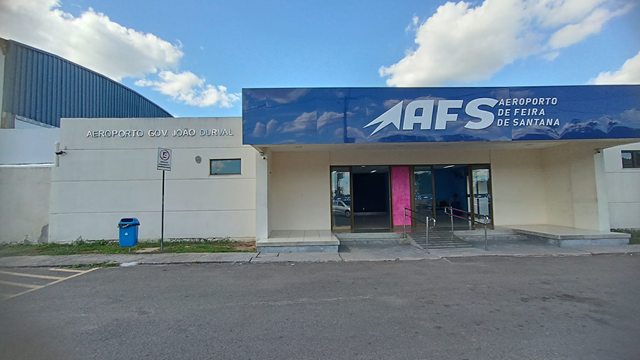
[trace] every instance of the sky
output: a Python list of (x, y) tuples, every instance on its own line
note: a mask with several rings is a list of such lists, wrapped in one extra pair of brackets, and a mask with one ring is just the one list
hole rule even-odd
[(242, 116), (242, 88), (321, 87), (529, 86), (601, 84), (640, 84), (640, 0), (561, 0), (407, 1), (352, 0), (295, 1), (275, 0), (214, 1), (116, 0), (0, 0), (0, 37), (21, 42), (61, 56), (118, 81), (145, 96), (175, 116), (186, 117)]

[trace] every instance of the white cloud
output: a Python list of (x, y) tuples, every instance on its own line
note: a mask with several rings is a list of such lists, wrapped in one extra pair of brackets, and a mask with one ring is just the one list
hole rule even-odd
[(603, 8), (599, 8), (594, 11), (580, 23), (567, 25), (556, 32), (552, 35), (549, 41), (550, 48), (557, 49), (569, 46), (582, 40), (591, 35), (599, 32), (604, 24), (613, 17), (625, 14), (633, 7), (630, 4), (623, 8), (613, 11)]
[(405, 28), (405, 32), (409, 32), (416, 29), (419, 21), (419, 17), (416, 15), (414, 15), (410, 24)]
[(196, 76), (188, 72), (174, 74), (168, 70), (177, 68), (183, 55), (181, 42), (176, 40), (177, 44), (172, 44), (150, 33), (144, 33), (121, 25), (110, 20), (108, 16), (90, 9), (75, 17), (69, 13), (62, 11), (58, 0), (0, 0), (0, 36), (23, 43), (57, 55), (118, 81), (126, 77), (139, 78), (164, 74), (157, 81), (141, 80), (144, 85), (153, 85), (154, 89), (190, 105), (203, 106), (215, 105), (226, 106), (236, 100), (236, 94), (227, 94), (226, 88), (206, 85)]
[(582, 21), (588, 15), (596, 8), (608, 0), (539, 0), (529, 2), (528, 7), (536, 16), (536, 21), (543, 27), (548, 28), (552, 28)]
[(590, 80), (589, 83), (598, 85), (607, 84), (640, 84), (640, 51), (638, 54), (632, 58), (628, 59), (622, 66), (621, 68), (614, 72), (602, 72), (597, 77)]
[(138, 86), (151, 86), (155, 90), (163, 94), (171, 97), (175, 100), (193, 106), (206, 107), (214, 105), (222, 107), (231, 107), (233, 102), (240, 100), (240, 94), (236, 93), (228, 93), (226, 87), (220, 86), (205, 85), (205, 80), (188, 71), (177, 73), (170, 71), (161, 71), (158, 75), (160, 81), (154, 81), (143, 79), (134, 82)]
[(478, 5), (462, 1), (456, 3), (448, 2), (438, 8), (436, 12), (417, 28), (415, 41), (417, 48), (408, 50), (403, 59), (388, 67), (384, 66), (379, 69), (380, 76), (388, 77), (387, 84), (391, 86), (431, 86), (451, 82), (463, 83), (489, 79), (499, 70), (517, 60), (536, 54), (545, 53), (543, 57), (551, 61), (559, 55), (558, 49), (572, 45), (599, 31), (606, 22), (614, 17), (628, 12), (632, 5), (618, 7), (618, 0), (486, 0)]
[(160, 69), (176, 66), (183, 55), (179, 45), (173, 45), (152, 34), (139, 32), (122, 26), (110, 20), (108, 16), (90, 9), (77, 18), (68, 13), (61, 11), (57, 0), (1, 0), (0, 5), (0, 33), (3, 37), (19, 41), (55, 54), (89, 68), (118, 81), (125, 77), (138, 77), (148, 73), (154, 73)]

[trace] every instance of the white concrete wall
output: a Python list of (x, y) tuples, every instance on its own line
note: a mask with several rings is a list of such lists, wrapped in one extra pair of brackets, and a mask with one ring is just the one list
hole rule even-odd
[(51, 166), (0, 166), (0, 243), (21, 242), (26, 239), (31, 242), (46, 242), (47, 238), (49, 219), (49, 197), (51, 173)]
[[(60, 157), (60, 166), (52, 171), (50, 222), (50, 240), (58, 242), (72, 241), (80, 237), (84, 239), (118, 239), (117, 222), (124, 217), (136, 217), (141, 221), (139, 239), (159, 239), (161, 228), (161, 202), (162, 172), (157, 170), (157, 147), (172, 148), (172, 170), (166, 172), (165, 197), (165, 238), (251, 237), (255, 235), (256, 151), (251, 147), (242, 145), (241, 118), (182, 118), (178, 119), (63, 119), (61, 126), (61, 145), (68, 153)], [(209, 159), (242, 158), (242, 175), (209, 175)], [(209, 129), (230, 128), (235, 136), (214, 136), (174, 137), (170, 134), (176, 128)], [(114, 138), (98, 138), (86, 137), (89, 131), (105, 129), (141, 129), (144, 133), (144, 137)], [(166, 129), (170, 135), (161, 138), (149, 137), (147, 132), (152, 129)], [(194, 160), (199, 155), (203, 161), (199, 164)]]
[(606, 176), (609, 215), (611, 228), (625, 228), (640, 229), (640, 169), (636, 168), (622, 168), (621, 150), (635, 150), (640, 151), (640, 143), (636, 143), (610, 148), (604, 150), (604, 163)]
[(39, 128), (37, 129), (0, 129), (0, 165), (19, 164), (53, 164), (55, 159), (54, 148), (54, 143), (60, 140), (60, 129), (56, 128)]
[(330, 183), (329, 162), (330, 156), (329, 152), (272, 152), (271, 157), (271, 171), (269, 185), (269, 218), (271, 230), (319, 230), (331, 228), (330, 207)]
[(587, 143), (575, 143), (543, 149), (544, 177), (547, 199), (546, 204), (547, 224), (572, 227), (583, 229), (609, 231), (606, 221), (607, 214), (599, 215), (602, 208), (598, 201), (606, 201), (606, 198), (598, 199), (598, 189), (595, 157), (597, 153), (594, 146)]
[(546, 211), (546, 200), (542, 155), (541, 150), (502, 149), (502, 150), (491, 150), (491, 174), (494, 220), (495, 226), (545, 224), (547, 220)]

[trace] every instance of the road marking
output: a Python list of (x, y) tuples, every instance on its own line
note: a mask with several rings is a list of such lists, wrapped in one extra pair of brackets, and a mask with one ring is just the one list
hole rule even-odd
[[(35, 287), (37, 285), (31, 285), (27, 286), (26, 284), (19, 284), (21, 285), (27, 287), (34, 287), (20, 293), (14, 294), (7, 297), (1, 300), (5, 300), (17, 297), (28, 293), (34, 291), (38, 290), (51, 285), (56, 284), (69, 279), (80, 276), (98, 269), (99, 268), (93, 268), (85, 271), (79, 270), (75, 270), (71, 271), (70, 269), (57, 269), (53, 268), (49, 270), (56, 271), (61, 271), (76, 272), (73, 275), (59, 279), (43, 285)], [(0, 283), (5, 283), (7, 282), (0, 281)], [(14, 284), (18, 284), (20, 283), (16, 283)]]
[(330, 302), (352, 301), (372, 299), (372, 296), (366, 295), (362, 296), (341, 297), (331, 298), (316, 299), (304, 298), (295, 300), (275, 301), (264, 301), (248, 303), (240, 304), (237, 303), (220, 305), (223, 306), (236, 306), (241, 305), (250, 306), (273, 305), (279, 306), (280, 305), (287, 305), (308, 304)]
[(85, 271), (79, 270), (70, 269), (60, 268), (51, 268), (48, 270), (53, 271), (67, 272), (78, 273), (82, 273)]
[(8, 285), (12, 286), (25, 287), (33, 289), (38, 289), (40, 288), (44, 286), (36, 285), (26, 284), (8, 281), (6, 281), (0, 280), (0, 284)]
[(45, 279), (51, 279), (55, 280), (64, 279), (64, 277), (52, 276), (43, 275), (29, 274), (5, 271), (0, 271), (0, 274), (4, 274), (8, 275), (19, 276), (36, 278)]

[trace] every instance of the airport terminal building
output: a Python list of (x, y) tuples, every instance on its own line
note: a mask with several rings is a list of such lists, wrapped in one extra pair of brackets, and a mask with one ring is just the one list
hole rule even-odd
[[(494, 88), (338, 88), (243, 89), (243, 117), (232, 118), (62, 119), (59, 144), (64, 151), (51, 173), (49, 241), (64, 242), (76, 239), (117, 239), (116, 223), (123, 217), (139, 218), (141, 239), (156, 239), (160, 237), (161, 172), (156, 169), (158, 148), (172, 148), (172, 170), (166, 173), (165, 238), (208, 238), (215, 237), (255, 238), (259, 248), (269, 251), (337, 251), (338, 234), (356, 232), (391, 232), (421, 226), (415, 218), (435, 219), (436, 227), (452, 226), (445, 209), (454, 207), (469, 220), (456, 222), (456, 228), (469, 230), (486, 221), (491, 229), (508, 229), (537, 235), (578, 232), (582, 238), (605, 243), (629, 241), (611, 232), (603, 149), (640, 141), (640, 85)], [(414, 219), (404, 216), (408, 210)]]
[[(119, 218), (136, 217), (141, 221), (140, 239), (159, 239), (161, 231), (162, 172), (157, 170), (158, 148), (172, 148), (172, 169), (166, 175), (166, 237), (181, 239), (226, 237), (256, 239), (260, 251), (334, 251), (347, 234), (387, 234), (424, 229), (425, 220), (436, 230), (447, 228), (470, 235), (486, 225), (495, 233), (528, 233), (555, 241), (618, 243), (628, 240), (608, 231), (612, 228), (640, 228), (640, 85), (473, 88), (288, 88), (243, 90), (242, 118), (176, 118), (136, 92), (100, 74), (55, 55), (11, 40), (0, 39), (0, 243), (117, 239)], [(459, 216), (451, 221), (452, 207)]]

